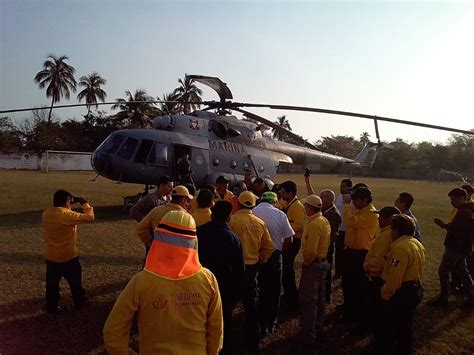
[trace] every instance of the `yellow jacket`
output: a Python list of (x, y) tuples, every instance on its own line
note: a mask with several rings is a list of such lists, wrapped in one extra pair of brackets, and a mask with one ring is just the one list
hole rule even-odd
[(286, 204), (286, 205), (282, 210), (286, 212), (289, 222), (295, 233), (295, 238), (301, 238), (303, 231), (305, 223), (306, 217), (305, 209), (303, 205), (299, 199), (295, 196), (293, 200)]
[(198, 208), (198, 207), (197, 203), (196, 198), (192, 198), (194, 199), (190, 200), (190, 208), (188, 212), (188, 213), (193, 214)]
[(385, 262), (384, 256), (388, 254), (392, 243), (391, 231), (391, 227), (390, 225), (380, 229), (379, 229), (377, 233), (370, 249), (366, 256), (365, 261), (363, 265), (364, 269), (369, 276), (376, 277), (381, 277)]
[(196, 227), (200, 227), (199, 226), (209, 222), (210, 220), (211, 222), (211, 209), (209, 208), (198, 208), (191, 214), (194, 218), (196, 223)]
[(386, 300), (390, 299), (401, 286), (402, 282), (409, 281), (420, 280), (422, 273), (422, 268), (426, 260), (425, 250), (422, 244), (415, 238), (411, 236), (403, 236), (394, 241), (391, 245), (391, 249), (389, 253), (386, 257), (386, 261), (383, 270), (382, 277), (385, 282), (381, 290), (382, 299)]
[(153, 238), (153, 234), (154, 230), (158, 225), (164, 215), (170, 211), (175, 210), (185, 210), (182, 206), (172, 203), (168, 203), (168, 204), (160, 206), (154, 208), (138, 223), (136, 228), (138, 236), (145, 245), (151, 245)]
[(323, 217), (321, 211), (312, 216), (308, 217), (308, 222), (304, 229), (302, 240), (302, 252), (304, 265), (310, 265), (316, 259), (324, 258), (327, 256), (330, 240), (331, 228), (327, 219)]
[(77, 237), (77, 224), (80, 224), (94, 221), (94, 214), (93, 209), (88, 203), (82, 204), (83, 213), (75, 212), (68, 208), (62, 207), (52, 207), (45, 210), (42, 215), (42, 220), (45, 242), (45, 259), (55, 262), (64, 262), (72, 259), (78, 256), (78, 252), (76, 243)]
[(216, 190), (214, 201), (214, 202), (223, 201), (223, 200), (231, 202), (231, 200), (234, 195), (231, 191), (227, 190), (226, 191), (224, 195), (224, 198), (221, 198), (221, 197)]
[(343, 219), (346, 226), (345, 242), (345, 246), (352, 249), (361, 249), (370, 250), (372, 242), (378, 228), (378, 215), (373, 211), (376, 211), (375, 207), (371, 204), (364, 208), (359, 210), (350, 206), (350, 204), (345, 203), (343, 209)]
[(146, 271), (139, 272), (132, 278), (118, 298), (104, 326), (103, 332), (105, 345), (110, 355), (132, 353), (128, 346), (130, 329), (135, 313), (138, 313), (139, 340), (140, 354), (181, 354), (185, 355), (204, 354), (217, 354), (222, 347), (223, 333), (222, 306), (217, 281), (213, 274), (208, 269), (202, 268), (196, 273), (183, 279), (171, 279), (154, 275)]
[(240, 209), (232, 215), (230, 222), (230, 227), (238, 236), (241, 242), (244, 256), (244, 261), (246, 265), (251, 265), (255, 264), (259, 261), (263, 263), (268, 261), (274, 250), (273, 244), (267, 227), (264, 221), (253, 214), (251, 210), (247, 209)]

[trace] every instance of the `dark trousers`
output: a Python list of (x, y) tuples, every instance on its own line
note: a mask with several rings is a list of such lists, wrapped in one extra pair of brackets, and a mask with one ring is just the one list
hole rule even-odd
[(416, 308), (421, 301), (423, 296), (423, 289), (421, 285), (418, 281), (403, 282), (401, 286), (390, 299), (389, 301), (383, 301), (379, 311), (379, 322), (380, 332), (375, 334), (376, 354), (412, 354), (413, 320)]
[(245, 265), (244, 282), (242, 296), (245, 313), (245, 330), (246, 344), (249, 351), (258, 351), (258, 347), (260, 334), (260, 329), (258, 321), (258, 283), (259, 263), (252, 265)]
[(467, 268), (466, 259), (468, 255), (464, 252), (446, 248), (440, 265), (438, 271), (440, 283), (440, 298), (446, 301), (448, 300), (450, 284), (449, 283), (449, 274), (452, 273), (458, 275), (463, 285), (465, 291), (469, 299), (473, 299), (473, 290), (472, 279)]
[(366, 320), (362, 324), (367, 326), (367, 328), (371, 329), (375, 337), (380, 328), (378, 312), (382, 305), (383, 301), (381, 294), (381, 289), (384, 283), (383, 279), (379, 277), (373, 277), (368, 279), (367, 286), (367, 293), (365, 297), (366, 302), (365, 303)]
[(82, 269), (78, 256), (68, 261), (59, 263), (46, 260), (46, 309), (51, 312), (57, 309), (60, 297), (59, 290), (59, 284), (62, 277), (64, 277), (68, 283), (71, 290), (73, 301), (76, 306), (81, 306), (85, 300), (85, 291), (82, 285)]
[(336, 239), (335, 244), (335, 275), (339, 277), (342, 273), (343, 257), (344, 244), (345, 236), (345, 231), (339, 231), (339, 233)]
[(326, 277), (325, 292), (325, 299), (327, 303), (330, 303), (331, 299), (332, 289), (332, 283), (333, 279), (332, 274), (332, 268), (334, 263), (334, 259), (335, 243), (331, 242), (329, 246), (328, 253), (326, 258), (329, 265), (329, 269), (328, 269)]
[(232, 338), (232, 313), (235, 306), (235, 302), (229, 302), (223, 299), (222, 300), (222, 308), (223, 316), (224, 334), (223, 347), (219, 354), (224, 355), (231, 355), (233, 347)]
[(277, 324), (280, 304), (280, 297), (282, 274), (282, 260), (281, 251), (275, 250), (272, 255), (266, 263), (261, 265), (258, 280), (260, 290), (259, 299), (260, 324), (262, 331), (266, 330), (271, 331), (273, 327)]
[(294, 263), (296, 256), (300, 250), (301, 244), (301, 239), (297, 238), (293, 238), (292, 244), (283, 254), (282, 284), (284, 289), (285, 298), (288, 308), (296, 310), (298, 303), (298, 294), (296, 284), (294, 267)]
[(314, 342), (319, 334), (321, 333), (324, 327), (325, 313), (325, 279), (328, 267), (328, 263), (325, 261), (323, 262), (315, 262), (307, 266), (305, 265), (302, 266), (302, 272), (300, 282), (299, 295), (299, 299), (301, 314), (301, 320), (300, 320), (302, 332), (305, 339), (302, 341)]
[(344, 301), (344, 318), (349, 321), (362, 321), (364, 314), (364, 305), (366, 301), (364, 298), (366, 287), (368, 280), (363, 267), (363, 263), (368, 252), (367, 250), (362, 250), (346, 248), (344, 250), (343, 258), (344, 262), (342, 270), (342, 286)]

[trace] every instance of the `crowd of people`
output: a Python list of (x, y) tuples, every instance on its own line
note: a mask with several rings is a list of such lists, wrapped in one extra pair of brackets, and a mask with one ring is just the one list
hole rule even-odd
[[(417, 221), (411, 210), (415, 198), (408, 192), (399, 193), (392, 206), (375, 209), (371, 188), (363, 183), (353, 184), (351, 179), (341, 180), (339, 195), (328, 189), (315, 194), (308, 171), (305, 175), (307, 197), (299, 199), (296, 182), (286, 181), (278, 185), (267, 179), (253, 178), (252, 170), (245, 170), (244, 181), (236, 183), (230, 192), (227, 177), (219, 176), (213, 185), (208, 185), (198, 191), (190, 184), (175, 186), (171, 178), (164, 176), (158, 179), (156, 191), (144, 197), (131, 208), (130, 215), (137, 223), (136, 231), (145, 248), (144, 268), (132, 278), (118, 298), (104, 326), (104, 342), (109, 353), (128, 353), (130, 329), (134, 318), (138, 319), (140, 351), (144, 353), (211, 354), (231, 354), (236, 340), (232, 338), (232, 313), (238, 302), (242, 300), (245, 316), (244, 341), (248, 353), (258, 352), (261, 339), (274, 332), (278, 324), (281, 307), (290, 313), (299, 311), (301, 332), (296, 336), (298, 344), (309, 349), (317, 347), (324, 337), (326, 305), (332, 301), (331, 292), (334, 280), (341, 279), (344, 302), (336, 307), (337, 321), (345, 324), (350, 333), (357, 336), (372, 333), (374, 340), (364, 351), (375, 354), (391, 353), (408, 354), (412, 352), (413, 316), (423, 296), (421, 277), (426, 258), (422, 235)], [(59, 189), (53, 196), (53, 206), (42, 213), (46, 250), (46, 310), (52, 314), (59, 310), (59, 281), (63, 276), (69, 283), (75, 307), (83, 307), (88, 301), (82, 282), (82, 271), (76, 244), (78, 224), (94, 221), (93, 209), (87, 200)], [(472, 242), (474, 231), (474, 205), (471, 186), (465, 185), (448, 193), (453, 209), (450, 221), (433, 220), (439, 227), (446, 230), (445, 251), (439, 268), (440, 294), (427, 304), (436, 307), (447, 307), (450, 292), (464, 291), (467, 298), (465, 306), (471, 308), (474, 304), (472, 279), (473, 269)], [(295, 275), (295, 259), (299, 253), (302, 258), (302, 269), (299, 284)], [(75, 212), (70, 208), (75, 203), (82, 205), (83, 213)]]

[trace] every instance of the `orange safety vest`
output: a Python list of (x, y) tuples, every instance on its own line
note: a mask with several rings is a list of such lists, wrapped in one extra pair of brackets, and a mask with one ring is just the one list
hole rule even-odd
[(156, 275), (168, 278), (175, 279), (185, 278), (193, 275), (201, 269), (197, 250), (198, 242), (196, 235), (196, 228), (188, 228), (168, 222), (162, 221), (156, 228), (154, 234), (154, 239), (146, 259), (144, 270)]

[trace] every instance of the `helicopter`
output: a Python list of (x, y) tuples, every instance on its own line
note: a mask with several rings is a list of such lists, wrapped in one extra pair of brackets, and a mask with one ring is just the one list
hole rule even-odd
[[(284, 164), (294, 164), (320, 172), (338, 172), (347, 169), (351, 170), (373, 165), (380, 149), (392, 147), (380, 141), (378, 121), (385, 121), (443, 130), (472, 135), (474, 132), (422, 123), (350, 112), (307, 107), (233, 102), (233, 95), (226, 83), (215, 77), (189, 74), (189, 78), (213, 89), (219, 97), (219, 101), (190, 102), (206, 106), (189, 114), (175, 114), (155, 117), (152, 122), (153, 129), (125, 129), (116, 131), (109, 135), (92, 154), (91, 163), (97, 175), (119, 182), (142, 184), (146, 186), (155, 184), (158, 176), (167, 175), (175, 179), (179, 175), (177, 163), (182, 156), (189, 157), (191, 172), (191, 182), (199, 188), (207, 184), (214, 184), (218, 176), (223, 176), (232, 183), (243, 180), (245, 170), (252, 170), (255, 176), (272, 180)], [(352, 159), (322, 152), (301, 137), (254, 113), (247, 111), (246, 107), (313, 112), (357, 117), (371, 119), (374, 123), (377, 141), (367, 143), (356, 157)], [(262, 134), (263, 125), (279, 130), (296, 144), (275, 140)], [(233, 115), (233, 111), (243, 114), (246, 119), (242, 120)], [(84, 104), (54, 106), (55, 108), (79, 106)], [(2, 113), (31, 110), (29, 109), (0, 111)], [(367, 160), (370, 152), (374, 152), (371, 161)], [(168, 102), (148, 100), (149, 103)]]
[[(245, 110), (228, 100), (233, 98), (231, 91), (219, 78), (193, 75), (189, 78), (213, 88), (220, 97), (220, 102), (204, 102), (208, 107), (202, 110), (197, 110), (189, 114), (157, 116), (153, 121), (153, 129), (127, 129), (114, 132), (95, 150), (92, 156), (92, 164), (97, 173), (115, 181), (145, 184), (153, 184), (159, 175), (168, 175), (174, 177), (178, 175), (176, 163), (180, 157), (187, 155), (190, 159), (192, 174), (192, 182), (197, 186), (203, 186), (207, 184), (214, 184), (218, 176), (223, 176), (231, 182), (243, 181), (244, 170), (251, 169), (255, 176), (272, 180), (283, 164), (295, 164), (312, 168), (319, 171), (337, 171), (346, 166), (357, 168), (364, 166), (369, 152), (381, 148), (382, 144), (367, 144), (354, 160), (322, 152), (314, 146), (288, 130), (283, 130), (286, 135), (304, 146), (278, 141), (262, 135), (262, 126), (254, 122), (259, 122), (270, 127), (276, 126), (273, 122)], [(231, 114), (231, 109), (242, 113), (253, 121), (242, 120)]]

